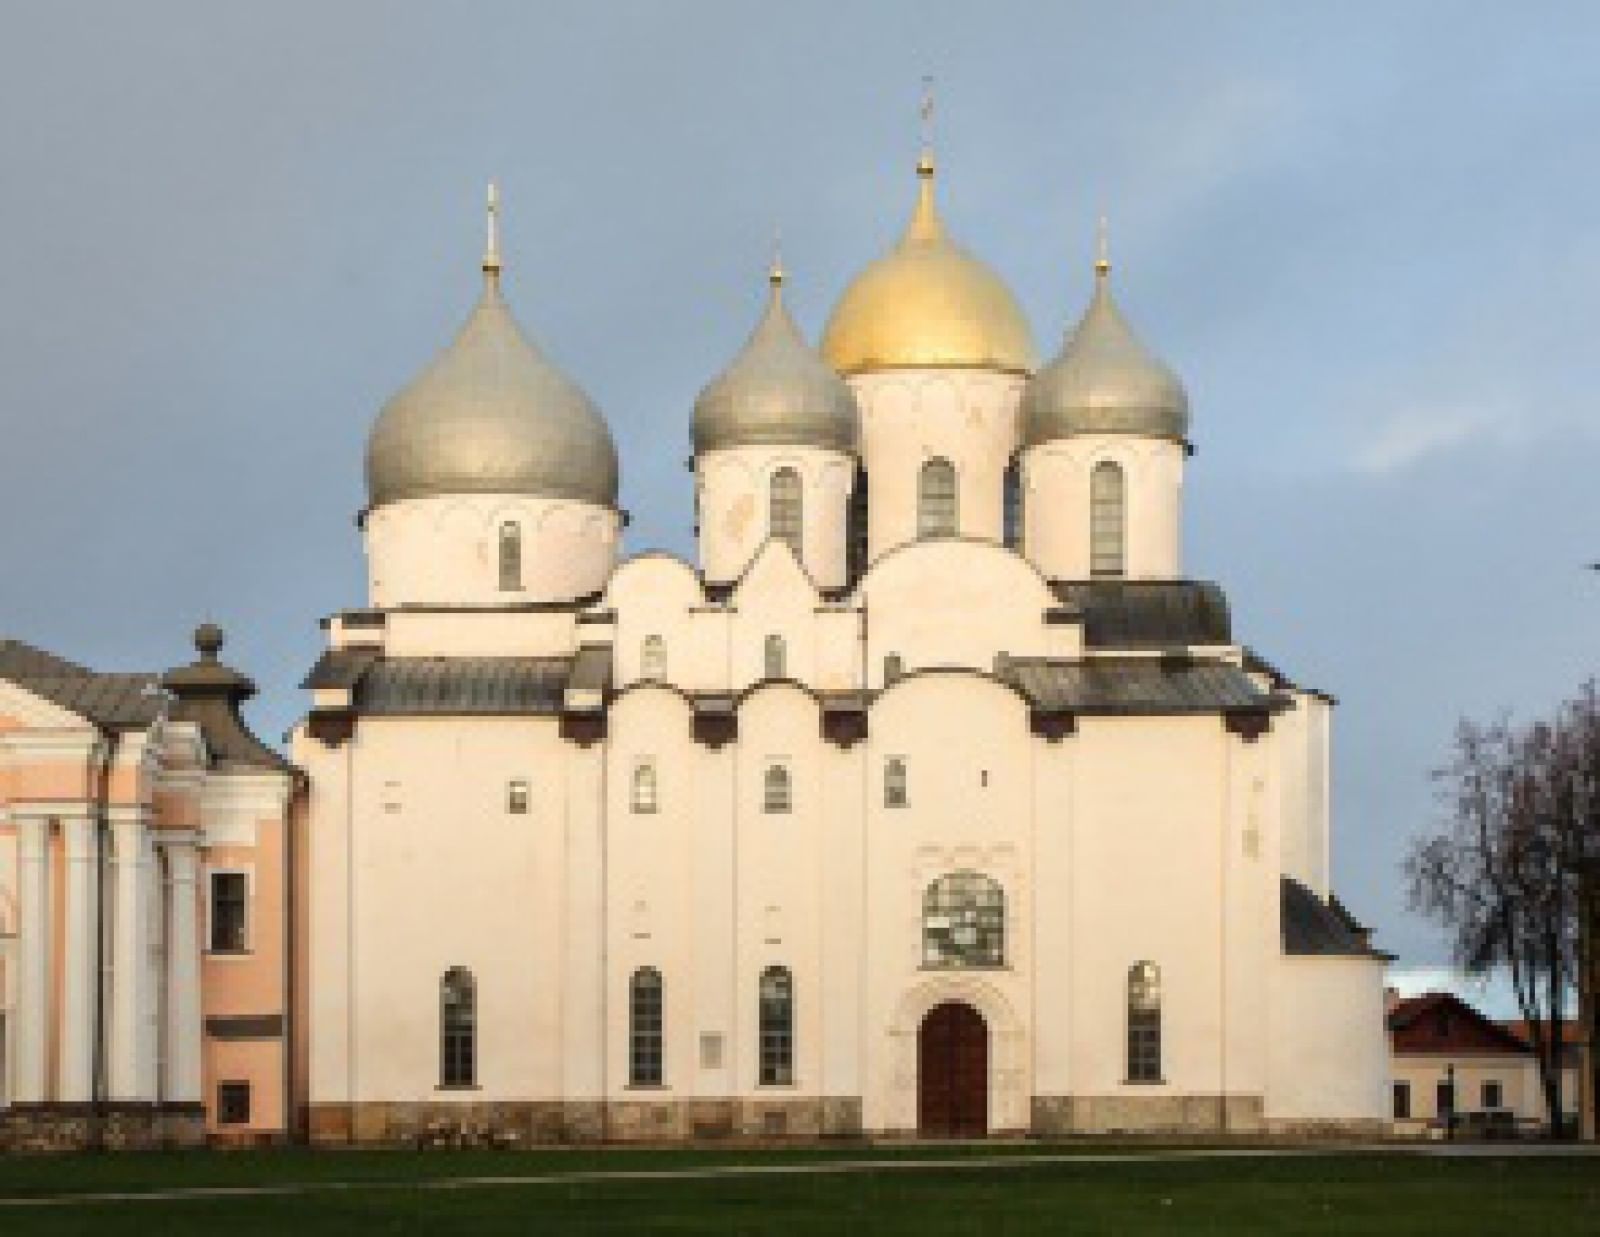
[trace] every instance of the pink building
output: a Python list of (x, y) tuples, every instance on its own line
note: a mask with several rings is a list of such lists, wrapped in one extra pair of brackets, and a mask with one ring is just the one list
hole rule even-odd
[(237, 711), (255, 685), (218, 660), (223, 634), (209, 623), (195, 633), (198, 661), (165, 673), (98, 673), (17, 641), (0, 640), (0, 1149), (104, 1144), (121, 1146), (283, 1138), (291, 1126), (291, 813), (299, 780), (286, 761), (251, 735)]

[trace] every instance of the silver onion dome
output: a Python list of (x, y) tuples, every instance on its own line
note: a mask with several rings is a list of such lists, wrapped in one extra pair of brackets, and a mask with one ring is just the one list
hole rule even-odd
[(1125, 434), (1185, 440), (1189, 425), (1188, 397), (1178, 376), (1139, 341), (1117, 307), (1109, 286), (1110, 265), (1103, 253), (1096, 265), (1096, 287), (1091, 303), (1059, 353), (1027, 383), (1020, 400), (1023, 446), (1032, 446), (1075, 435), (1097, 433)]
[(859, 416), (855, 398), (847, 384), (808, 346), (782, 299), (783, 270), (775, 262), (769, 276), (771, 291), (767, 308), (742, 350), (723, 373), (706, 386), (693, 406), (692, 439), (695, 453), (749, 445), (798, 445), (854, 452), (857, 444)]
[(490, 245), (483, 264), (485, 282), (482, 295), (454, 341), (414, 380), (388, 402), (377, 419), (367, 444), (366, 477), (370, 508), (399, 500), (452, 494), (489, 493), (572, 499), (614, 507), (619, 483), (616, 449), (603, 417), (582, 390), (555, 367), (523, 333), (502, 296), (499, 284), (500, 263), (495, 232), (495, 198), (490, 190)]

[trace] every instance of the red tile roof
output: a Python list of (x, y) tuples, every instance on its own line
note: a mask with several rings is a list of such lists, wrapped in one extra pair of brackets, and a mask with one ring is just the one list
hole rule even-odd
[(1393, 1051), (1402, 1054), (1480, 1054), (1493, 1053), (1524, 1055), (1530, 1051), (1527, 1043), (1500, 1024), (1488, 1018), (1453, 994), (1446, 992), (1431, 992), (1399, 1001), (1388, 1014), (1387, 1021)]

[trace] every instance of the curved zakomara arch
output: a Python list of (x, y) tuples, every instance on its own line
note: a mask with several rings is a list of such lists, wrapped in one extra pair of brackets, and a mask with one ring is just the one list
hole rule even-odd
[(884, 566), (900, 556), (910, 553), (931, 553), (948, 552), (954, 547), (965, 546), (992, 550), (1010, 560), (1038, 583), (1045, 606), (1056, 604), (1048, 579), (1031, 559), (1005, 546), (1002, 540), (966, 534), (958, 534), (929, 540), (909, 540), (888, 548), (871, 560), (846, 599), (847, 603), (857, 603), (871, 588)]
[[(986, 681), (1014, 696), (1023, 706), (1030, 706), (1032, 702), (1019, 686), (982, 669), (954, 665), (925, 667), (906, 672), (893, 683), (878, 692), (867, 694), (866, 701), (869, 714), (877, 703), (892, 693), (906, 690), (910, 684), (926, 679), (959, 677)], [(784, 678), (758, 680), (730, 695), (736, 712), (755, 696), (767, 692), (793, 690), (809, 697), (821, 715), (825, 696), (813, 686), (795, 678)], [(678, 697), (688, 709), (692, 709), (694, 697), (678, 684), (664, 680), (638, 680), (615, 690), (613, 703), (642, 692), (659, 691)]]

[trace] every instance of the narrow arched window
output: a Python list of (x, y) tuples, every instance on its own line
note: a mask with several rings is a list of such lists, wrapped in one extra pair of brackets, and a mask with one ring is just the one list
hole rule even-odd
[(522, 545), (520, 524), (508, 521), (500, 524), (498, 547), (499, 585), (500, 591), (519, 591), (523, 588), (522, 571)]
[(1005, 964), (1005, 914), (1003, 890), (995, 880), (980, 873), (964, 870), (942, 876), (927, 887), (924, 897), (924, 966), (944, 968), (999, 967)]
[(1114, 462), (1103, 461), (1094, 466), (1091, 475), (1090, 510), (1090, 573), (1095, 576), (1123, 575), (1125, 568), (1125, 478), (1122, 468)]
[(855, 582), (865, 571), (868, 563), (869, 547), (869, 499), (868, 478), (865, 470), (858, 467), (847, 509), (847, 570), (850, 581)]
[(801, 479), (796, 469), (786, 467), (778, 469), (772, 476), (769, 491), (769, 537), (786, 542), (797, 557), (802, 553), (803, 518), (803, 500)]
[(791, 1085), (794, 1080), (794, 1016), (793, 983), (790, 971), (786, 967), (775, 966), (765, 969), (760, 978), (758, 1008), (759, 1057), (759, 1085), (778, 1086)]
[(918, 489), (918, 537), (925, 538), (956, 535), (958, 530), (957, 479), (954, 466), (945, 458), (933, 458), (923, 464), (920, 471)]
[(1023, 549), (1024, 512), (1021, 467), (1018, 459), (1012, 458), (1003, 475), (1003, 522), (1002, 539), (1005, 546), (1019, 552)]
[(470, 971), (456, 966), (446, 971), (441, 981), (440, 992), (441, 1014), (441, 1085), (445, 1087), (469, 1087), (476, 1084), (476, 999), (475, 982)]
[(635, 1086), (660, 1086), (664, 1081), (664, 985), (660, 972), (650, 966), (634, 971), (629, 984), (629, 1082)]
[(1133, 1082), (1158, 1082), (1162, 1080), (1160, 977), (1158, 968), (1152, 962), (1142, 961), (1131, 966), (1128, 975), (1127, 1013), (1127, 1079)]
[(653, 761), (644, 760), (637, 763), (633, 770), (631, 790), (631, 808), (634, 813), (655, 813), (658, 808), (658, 789), (656, 769)]
[(640, 660), (640, 677), (649, 680), (663, 680), (667, 674), (667, 652), (664, 640), (659, 634), (646, 635), (641, 643)]
[(766, 813), (789, 813), (792, 805), (792, 783), (789, 771), (784, 765), (775, 763), (768, 766), (764, 774), (763, 787), (763, 808)]
[(906, 761), (901, 757), (889, 757), (884, 763), (884, 807), (889, 808), (903, 808), (908, 806), (908, 782)]
[(771, 633), (764, 640), (764, 677), (768, 679), (778, 679), (786, 677), (787, 672), (786, 659), (786, 646), (783, 637)]

